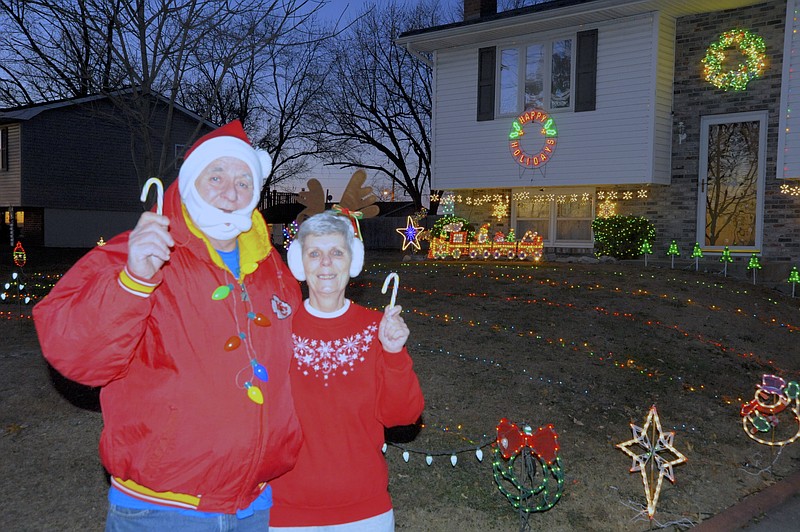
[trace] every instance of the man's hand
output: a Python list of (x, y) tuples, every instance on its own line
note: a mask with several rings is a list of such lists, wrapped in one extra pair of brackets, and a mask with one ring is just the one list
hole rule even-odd
[(170, 258), (170, 248), (174, 245), (174, 241), (169, 232), (169, 218), (152, 212), (145, 212), (139, 219), (135, 227), (129, 236), (127, 269), (130, 273), (142, 279), (151, 279)]
[(409, 329), (400, 315), (402, 307), (398, 305), (391, 307), (386, 307), (384, 315), (379, 325), (379, 329), (378, 334), (384, 350), (389, 353), (396, 353), (401, 351), (407, 340), (410, 333)]

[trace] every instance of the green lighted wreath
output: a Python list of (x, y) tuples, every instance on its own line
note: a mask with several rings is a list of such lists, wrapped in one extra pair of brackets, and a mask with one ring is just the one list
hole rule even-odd
[[(719, 39), (710, 45), (703, 60), (705, 80), (718, 88), (726, 91), (731, 90), (744, 91), (749, 81), (761, 76), (765, 68), (765, 43), (761, 37), (747, 30), (739, 29), (732, 29), (720, 35)], [(723, 70), (722, 66), (726, 56), (726, 52), (731, 49), (736, 49), (745, 57), (745, 62), (739, 64), (737, 70)]]

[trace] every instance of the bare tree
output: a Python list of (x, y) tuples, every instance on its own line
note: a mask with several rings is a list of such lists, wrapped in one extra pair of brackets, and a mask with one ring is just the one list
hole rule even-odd
[(440, 11), (437, 2), (422, 2), (413, 7), (391, 0), (386, 4), (366, 6), (362, 15), (342, 37), (336, 40), (330, 50), (330, 82), (315, 121), (320, 127), (317, 133), (325, 142), (327, 163), (342, 168), (366, 168), (384, 174), (407, 193), (417, 208), (421, 208), (423, 195), (430, 182), (431, 147), (430, 142), (431, 92), (432, 71), (427, 64), (393, 43), (402, 32), (437, 24)]
[[(0, 97), (13, 104), (28, 103), (78, 96), (99, 91), (105, 93), (116, 106), (115, 117), (121, 117), (131, 131), (131, 151), (142, 155), (143, 167), (137, 169), (141, 185), (148, 176), (165, 174), (173, 163), (170, 138), (175, 109), (181, 100), (183, 86), (203, 86), (210, 91), (208, 100), (220, 103), (216, 108), (229, 113), (234, 100), (237, 114), (246, 118), (254, 104), (251, 88), (262, 60), (274, 46), (289, 47), (293, 42), (295, 29), (304, 24), (320, 6), (320, 0), (240, 0), (234, 3), (226, 0), (73, 0), (58, 2), (54, 0), (0, 0), (4, 43), (17, 46), (16, 51), (0, 51)], [(166, 111), (166, 120), (155, 121), (158, 109)], [(209, 119), (214, 108), (210, 105), (202, 118)], [(195, 135), (200, 131), (203, 122), (199, 120)], [(153, 146), (161, 146), (160, 154), (154, 151)]]
[(108, 40), (122, 0), (110, 1), (104, 7), (102, 15), (109, 15), (101, 26), (91, 31), (86, 21), (98, 18), (97, 5), (91, 0), (74, 0), (67, 2), (54, 2), (50, 0), (0, 0), (0, 105), (11, 107), (56, 99), (86, 96), (105, 88), (116, 87), (121, 83), (121, 74), (114, 67)]

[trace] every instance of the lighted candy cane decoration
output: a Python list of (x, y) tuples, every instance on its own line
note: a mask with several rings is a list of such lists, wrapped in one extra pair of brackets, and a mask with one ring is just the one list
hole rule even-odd
[(162, 215), (163, 211), (163, 194), (164, 194), (162, 181), (155, 177), (150, 177), (145, 183), (140, 197), (140, 201), (145, 202), (147, 198), (150, 189), (152, 185), (155, 185), (157, 189), (157, 214)]
[(382, 291), (383, 294), (386, 294), (390, 280), (394, 279), (395, 282), (393, 283), (392, 294), (389, 307), (394, 307), (395, 305), (399, 282), (399, 275), (395, 272), (391, 272), (386, 278), (383, 284)]

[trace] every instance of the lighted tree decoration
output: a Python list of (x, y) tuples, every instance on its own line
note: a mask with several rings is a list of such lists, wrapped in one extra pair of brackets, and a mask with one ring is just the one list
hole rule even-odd
[(421, 247), (419, 241), (419, 237), (425, 229), (422, 227), (416, 225), (412, 217), (408, 215), (406, 227), (402, 228), (397, 228), (396, 231), (403, 236), (403, 243), (402, 250), (406, 250), (411, 245), (419, 251)]
[(691, 256), (691, 258), (695, 258), (695, 270), (698, 271), (699, 269), (699, 258), (703, 258), (703, 254), (701, 249), (699, 243), (695, 242), (693, 250)]
[[(630, 472), (640, 471), (647, 500), (647, 510), (648, 516), (651, 520), (655, 512), (663, 481), (665, 477), (674, 484), (675, 480), (673, 466), (678, 465), (687, 461), (686, 457), (673, 446), (674, 432), (663, 432), (655, 405), (653, 405), (649, 412), (644, 426), (640, 428), (632, 423), (630, 424), (633, 435), (632, 439), (615, 445), (634, 460)], [(656, 470), (658, 474), (655, 486), (651, 485), (650, 479), (654, 477)], [(640, 453), (631, 449), (636, 445), (646, 452)], [(672, 458), (666, 458), (661, 453), (671, 453)]]
[(795, 298), (795, 288), (797, 283), (800, 282), (800, 272), (798, 272), (797, 267), (793, 266), (788, 278), (787, 282), (792, 283), (792, 297)]
[(753, 253), (750, 258), (747, 268), (748, 270), (752, 270), (753, 278), (753, 284), (756, 284), (756, 271), (763, 268), (761, 264), (760, 265), (759, 259), (756, 253)]
[(640, 249), (640, 253), (644, 255), (644, 263), (646, 267), (647, 265), (647, 261), (648, 255), (653, 253), (651, 243), (646, 240), (641, 244)]
[(510, 228), (508, 233), (505, 238), (506, 243), (507, 242), (514, 243), (516, 242), (516, 236), (514, 228)]
[[(740, 412), (745, 433), (756, 442), (771, 446), (783, 446), (793, 442), (800, 438), (800, 384), (794, 381), (787, 382), (779, 376), (766, 374), (762, 376), (762, 382), (758, 385), (753, 399), (743, 405)], [(791, 423), (781, 423), (781, 418), (793, 418)]]
[[(726, 91), (730, 90), (743, 91), (750, 81), (762, 75), (766, 64), (765, 43), (761, 37), (747, 30), (736, 28), (723, 33), (708, 48), (702, 62), (704, 66), (704, 79), (716, 87)], [(726, 59), (726, 53), (734, 49), (744, 57), (745, 63), (739, 63), (737, 69), (723, 70), (723, 65)]]
[(671, 256), (671, 269), (674, 269), (674, 260), (675, 256), (679, 256), (680, 252), (677, 245), (675, 240), (672, 241), (667, 251), (667, 255)]
[[(493, 474), (499, 490), (516, 509), (526, 513), (547, 511), (552, 508), (559, 500), (563, 492), (564, 476), (558, 454), (559, 448), (556, 433), (552, 425), (540, 427), (535, 431), (527, 424), (521, 427), (502, 417), (497, 427), (497, 436), (496, 443), (493, 447)], [(541, 467), (542, 472), (539, 478), (536, 474), (536, 463)], [(532, 484), (538, 478), (538, 484)], [(518, 465), (517, 459), (523, 463)]]
[(723, 250), (722, 254), (720, 258), (720, 262), (723, 262), (723, 272), (725, 277), (727, 277), (727, 267), (728, 263), (733, 263), (733, 258), (731, 257), (731, 253), (728, 246), (725, 246)]

